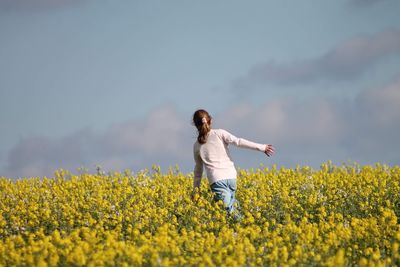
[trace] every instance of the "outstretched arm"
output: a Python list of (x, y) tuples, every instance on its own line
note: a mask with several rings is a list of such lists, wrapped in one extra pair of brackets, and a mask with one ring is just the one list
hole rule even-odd
[(274, 147), (270, 144), (261, 144), (250, 141), (243, 138), (239, 138), (224, 130), (222, 131), (223, 139), (224, 141), (229, 144), (233, 144), (234, 145), (242, 148), (246, 148), (256, 150), (263, 152), (268, 156), (271, 156), (275, 151)]

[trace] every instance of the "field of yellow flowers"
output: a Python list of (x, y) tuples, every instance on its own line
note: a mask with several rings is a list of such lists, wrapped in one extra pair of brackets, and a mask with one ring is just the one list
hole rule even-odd
[(236, 221), (227, 216), (220, 203), (214, 203), (205, 178), (202, 184), (199, 197), (194, 203), (191, 199), (192, 174), (183, 174), (176, 169), (163, 174), (157, 166), (135, 174), (128, 171), (106, 175), (83, 173), (75, 175), (59, 169), (52, 178), (35, 178), (15, 180), (0, 177), (0, 266), (266, 266), (400, 266), (400, 168), (383, 165), (361, 166), (355, 164), (334, 166), (328, 162), (316, 170), (306, 166), (292, 169), (271, 167), (239, 171), (237, 198), (241, 205), (242, 220)]

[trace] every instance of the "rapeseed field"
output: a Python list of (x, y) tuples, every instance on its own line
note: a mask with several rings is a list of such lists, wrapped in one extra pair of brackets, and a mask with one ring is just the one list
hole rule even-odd
[(193, 202), (191, 198), (193, 173), (183, 174), (176, 168), (163, 174), (157, 166), (134, 174), (130, 171), (111, 173), (107, 175), (84, 173), (76, 175), (59, 169), (52, 178), (42, 177), (16, 180), (4, 177), (0, 179), (0, 266), (396, 266), (400, 265), (400, 225), (400, 168), (378, 164), (362, 166), (355, 164), (335, 166), (328, 162), (324, 164), (317, 170), (307, 166), (292, 168), (261, 167), (257, 169), (239, 170), (237, 198), (243, 218), (239, 221), (227, 216), (221, 204), (213, 202), (207, 180), (203, 179), (198, 197)]

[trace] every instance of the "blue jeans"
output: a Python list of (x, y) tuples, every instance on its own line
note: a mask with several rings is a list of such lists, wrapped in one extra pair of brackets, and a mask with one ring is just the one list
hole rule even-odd
[(225, 206), (228, 213), (232, 214), (235, 210), (234, 204), (238, 202), (236, 201), (235, 197), (235, 193), (237, 188), (236, 183), (236, 179), (223, 179), (225, 180), (220, 180), (211, 184), (210, 186), (212, 191), (214, 194), (214, 201), (218, 201), (222, 200)]

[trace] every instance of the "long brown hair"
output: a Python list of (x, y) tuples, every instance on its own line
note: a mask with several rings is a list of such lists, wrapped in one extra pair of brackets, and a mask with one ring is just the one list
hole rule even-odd
[(210, 127), (212, 117), (209, 114), (206, 110), (200, 109), (193, 114), (193, 123), (196, 127), (198, 131), (198, 137), (197, 139), (200, 144), (203, 144), (207, 142), (207, 136), (211, 129), (211, 125)]

